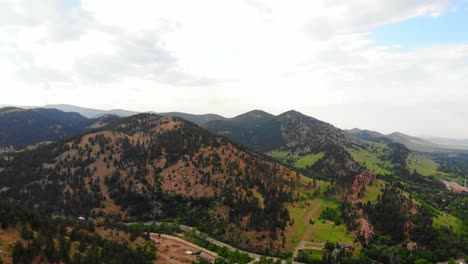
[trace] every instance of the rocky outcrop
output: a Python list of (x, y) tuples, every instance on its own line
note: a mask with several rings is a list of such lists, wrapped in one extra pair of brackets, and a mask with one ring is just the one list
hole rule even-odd
[(358, 219), (359, 226), (358, 231), (358, 235), (362, 237), (366, 244), (368, 244), (371, 238), (373, 237), (374, 233), (374, 229), (372, 225), (366, 218), (363, 217)]
[(356, 176), (350, 189), (351, 193), (353, 197), (358, 198), (360, 193), (365, 189), (365, 186), (367, 186), (373, 183), (377, 180), (376, 175), (368, 171), (365, 171), (360, 174)]

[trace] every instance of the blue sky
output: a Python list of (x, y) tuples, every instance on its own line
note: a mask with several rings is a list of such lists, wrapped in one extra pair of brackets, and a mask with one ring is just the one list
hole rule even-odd
[(64, 0), (64, 5), (68, 7), (75, 7), (79, 6), (81, 2), (79, 1), (81, 0)]
[(451, 8), (441, 15), (436, 17), (427, 15), (418, 17), (394, 24), (389, 24), (376, 28), (371, 34), (371, 39), (378, 45), (398, 45), (405, 49), (411, 49), (433, 45), (468, 43), (468, 1), (456, 1)]

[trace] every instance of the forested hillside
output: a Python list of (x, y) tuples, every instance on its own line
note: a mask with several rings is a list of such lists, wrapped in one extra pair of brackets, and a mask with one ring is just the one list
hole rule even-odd
[(25, 109), (10, 107), (0, 108), (0, 150), (12, 148), (17, 150), (42, 142), (53, 141), (66, 138), (83, 132), (88, 129), (98, 128), (117, 119), (117, 117), (108, 115), (93, 119), (89, 119), (77, 113), (71, 112), (64, 112), (54, 109), (39, 108), (33, 109)]
[[(438, 178), (450, 179), (464, 171), (463, 159), (455, 159), (450, 162), (443, 156), (439, 157), (440, 167), (430, 167), (432, 159), (413, 152), (403, 145), (389, 141), (368, 141), (355, 138), (331, 125), (293, 111), (274, 117), (255, 111), (237, 119), (238, 123), (246, 124), (240, 135), (252, 147), (265, 153), (258, 152), (228, 140), (229, 134), (215, 135), (192, 123), (177, 117), (141, 114), (115, 121), (94, 130), (32, 149), (4, 154), (0, 160), (0, 198), (30, 208), (44, 215), (75, 219), (80, 216), (102, 223), (169, 221), (192, 226), (231, 245), (250, 251), (296, 259), (306, 263), (371, 263), (373, 259), (390, 264), (395, 256), (400, 256), (401, 263), (412, 263), (419, 259), (434, 262), (467, 254), (466, 193), (453, 193)], [(17, 249), (30, 257), (32, 248), (25, 243)], [(18, 236), (23, 230), (22, 224), (11, 229), (11, 234)], [(65, 233), (54, 233), (54, 237), (71, 236), (70, 229)], [(80, 256), (84, 258), (89, 252), (84, 250)]]
[[(21, 153), (12, 154), (11, 158), (4, 159), (0, 176), (0, 185), (6, 188), (2, 195), (49, 214), (78, 215), (113, 218), (124, 220), (179, 219), (184, 223), (206, 229), (227, 239), (237, 236), (238, 244), (246, 246), (258, 245), (260, 250), (271, 240), (277, 240), (290, 219), (284, 204), (294, 199), (292, 191), (298, 176), (287, 168), (274, 162), (267, 157), (242, 148), (221, 137), (214, 136), (193, 124), (176, 117), (164, 117), (146, 114), (141, 114), (124, 120), (119, 123), (95, 132), (74, 137), (73, 139), (59, 142)], [(264, 234), (263, 238), (255, 241), (248, 240), (247, 232)]]
[(23, 207), (13, 202), (0, 201), (0, 263), (143, 263), (152, 263), (156, 256), (155, 246), (148, 236), (142, 233), (120, 230), (114, 227), (104, 226), (97, 226), (93, 221), (73, 219), (57, 218), (39, 214)]

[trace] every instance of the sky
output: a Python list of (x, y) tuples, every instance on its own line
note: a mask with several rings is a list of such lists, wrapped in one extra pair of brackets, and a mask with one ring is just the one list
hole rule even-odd
[(120, 108), (138, 111), (216, 113), (229, 117), (254, 109), (260, 109), (276, 114), (293, 109), (343, 128), (364, 128), (387, 133), (398, 131), (414, 135), (427, 135), (468, 139), (468, 0), (290, 0), (170, 0), (134, 0), (130, 1), (112, 0), (0, 0), (0, 104), (17, 105), (69, 104), (103, 109)]

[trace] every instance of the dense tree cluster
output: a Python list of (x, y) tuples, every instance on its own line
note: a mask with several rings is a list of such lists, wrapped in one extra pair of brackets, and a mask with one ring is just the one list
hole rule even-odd
[(103, 238), (96, 234), (92, 234), (94, 229), (94, 225), (90, 223), (79, 223), (58, 218), (52, 219), (21, 207), (16, 204), (5, 202), (0, 202), (0, 219), (1, 229), (12, 228), (21, 230), (21, 240), (14, 245), (12, 253), (12, 263), (31, 263), (37, 260), (50, 263), (150, 263), (156, 258), (154, 246), (149, 242), (144, 248), (132, 249), (128, 244), (120, 244)]
[(322, 219), (332, 221), (337, 225), (339, 225), (342, 223), (342, 219), (340, 214), (340, 210), (327, 207), (321, 214), (319, 219)]
[[(399, 256), (402, 263), (411, 263), (420, 258), (432, 262), (440, 261), (466, 254), (468, 251), (467, 245), (468, 239), (466, 234), (456, 233), (448, 227), (442, 227), (436, 228), (433, 223), (432, 219), (434, 215), (430, 207), (415, 204), (411, 197), (406, 197), (394, 184), (385, 188), (375, 204), (368, 203), (364, 206), (364, 210), (377, 230), (377, 234), (374, 238), (374, 242), (362, 252), (373, 259), (379, 260), (386, 263), (391, 262), (394, 257)], [(417, 248), (411, 251), (403, 245), (411, 241), (417, 243)], [(383, 246), (387, 250), (382, 250)]]
[(409, 200), (404, 196), (401, 193), (394, 185), (388, 188), (385, 188), (378, 198), (377, 202), (373, 204), (368, 203), (365, 207), (365, 211), (368, 215), (376, 229), (391, 236), (393, 242), (398, 243), (402, 242), (405, 238), (405, 233), (409, 231), (407, 223), (409, 219), (409, 213), (413, 206)]

